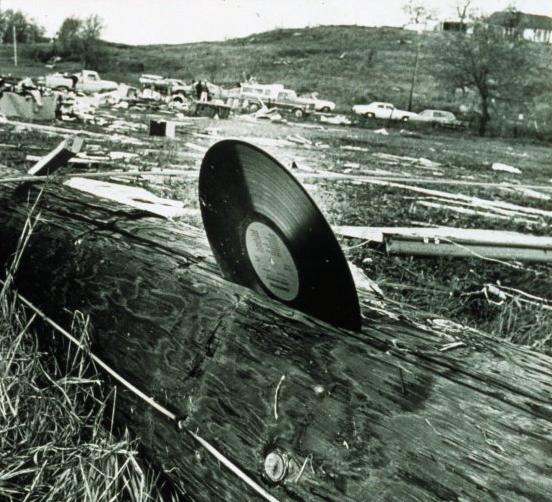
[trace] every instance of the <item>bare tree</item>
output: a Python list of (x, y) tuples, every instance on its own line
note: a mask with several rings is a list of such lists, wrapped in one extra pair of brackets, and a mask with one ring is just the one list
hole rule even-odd
[(523, 101), (523, 81), (533, 69), (533, 53), (521, 36), (511, 36), (501, 27), (489, 24), (484, 18), (471, 19), (469, 12), (470, 2), (464, 1), (458, 11), (461, 23), (471, 24), (467, 32), (444, 33), (446, 40), (439, 40), (439, 46), (435, 47), (442, 69), (438, 75), (445, 83), (456, 88), (471, 89), (477, 93), (479, 104), (479, 134), (483, 136), (491, 119), (491, 111), (498, 101), (505, 104)]
[(456, 5), (456, 9), (459, 20), (462, 23), (466, 23), (469, 19), (473, 19), (476, 17), (474, 12), (471, 8), (471, 0), (465, 0), (463, 1), (459, 1)]
[(403, 5), (402, 9), (408, 17), (410, 22), (414, 24), (419, 24), (428, 20), (436, 17), (436, 10), (431, 8), (427, 6), (425, 2), (421, 0), (407, 0), (407, 2)]

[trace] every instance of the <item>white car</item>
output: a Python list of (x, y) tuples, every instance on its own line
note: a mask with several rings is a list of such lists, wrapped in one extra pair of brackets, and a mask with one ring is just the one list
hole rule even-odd
[(462, 122), (457, 119), (455, 115), (451, 112), (442, 110), (433, 110), (427, 109), (419, 113), (415, 120), (422, 122), (430, 123), (436, 126), (453, 127), (462, 127)]
[(376, 118), (394, 120), (407, 121), (417, 117), (416, 113), (398, 109), (392, 103), (378, 102), (373, 102), (367, 105), (354, 105), (352, 109), (354, 113), (369, 118)]

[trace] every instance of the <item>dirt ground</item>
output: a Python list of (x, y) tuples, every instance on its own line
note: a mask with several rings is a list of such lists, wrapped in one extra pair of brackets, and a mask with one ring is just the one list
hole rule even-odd
[[(428, 129), (423, 131), (403, 130), (398, 125), (383, 131), (380, 124), (367, 123), (360, 127), (338, 126), (307, 121), (278, 123), (238, 117), (222, 120), (181, 116), (178, 120), (176, 140), (148, 136), (149, 119), (174, 119), (172, 114), (131, 109), (125, 111), (103, 110), (96, 115), (106, 120), (104, 125), (59, 122), (57, 127), (97, 132), (103, 136), (85, 138), (84, 153), (96, 157), (94, 163), (72, 164), (62, 172), (129, 170), (151, 171), (161, 168), (184, 170), (181, 177), (142, 177), (131, 181), (161, 196), (181, 200), (191, 209), (198, 209), (197, 174), (204, 153), (210, 145), (224, 138), (239, 138), (265, 149), (296, 175), (319, 206), (331, 225), (380, 226), (440, 226), (509, 230), (539, 235), (551, 235), (552, 201), (552, 149), (547, 145), (465, 136), (461, 132)], [(386, 297), (398, 306), (430, 316), (444, 317), (552, 355), (552, 266), (548, 264), (493, 261), (474, 256), (470, 258), (391, 256), (378, 244), (357, 239), (338, 237), (347, 258), (378, 284)], [(10, 123), (0, 125), (0, 163), (24, 171), (33, 163), (25, 160), (27, 155), (43, 155), (58, 144), (67, 133), (32, 129)], [(110, 151), (139, 154), (127, 160), (104, 160)], [(198, 210), (183, 218), (185, 222), (203, 228)], [(519, 173), (492, 170), (492, 163), (501, 163), (516, 168)], [(511, 207), (495, 207), (500, 202), (541, 210), (540, 214)], [(473, 198), (459, 200), (457, 193)], [(412, 187), (427, 189), (424, 194)]]

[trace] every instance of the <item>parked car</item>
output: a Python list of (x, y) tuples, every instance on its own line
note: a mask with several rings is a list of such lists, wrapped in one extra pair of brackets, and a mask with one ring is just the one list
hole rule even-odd
[(73, 74), (54, 73), (46, 76), (44, 82), (47, 87), (59, 90), (70, 90), (79, 91), (88, 94), (115, 90), (119, 87), (115, 81), (102, 80), (96, 71), (82, 70), (83, 71)]
[(451, 127), (453, 128), (457, 127), (461, 127), (465, 124), (456, 118), (456, 117), (452, 112), (441, 110), (434, 110), (429, 109), (421, 111), (418, 115), (414, 120), (428, 123), (432, 124), (436, 126)]
[(240, 92), (239, 96), (240, 100), (250, 100), (250, 111), (255, 111), (259, 109), (261, 105), (260, 101), (269, 107), (276, 107), (280, 109), (289, 110), (298, 118), (313, 111), (314, 107), (311, 99), (298, 97), (294, 90), (286, 89), (280, 84), (267, 84), (245, 83), (240, 86)]
[(139, 78), (139, 82), (143, 85), (158, 85), (166, 80), (163, 76), (151, 74), (142, 74)]
[(142, 84), (143, 88), (147, 88), (152, 89), (164, 95), (170, 94), (171, 95), (177, 95), (188, 96), (193, 94), (193, 89), (191, 84), (186, 84), (183, 80), (171, 78), (167, 78), (159, 75), (147, 74), (140, 75), (139, 82)]
[(315, 111), (323, 112), (325, 113), (333, 111), (337, 105), (334, 102), (327, 100), (320, 99), (317, 92), (314, 92), (307, 95), (301, 97), (301, 98), (309, 101), (313, 106)]
[(407, 121), (418, 116), (416, 113), (398, 109), (392, 103), (378, 102), (373, 102), (367, 105), (354, 105), (352, 109), (354, 113), (361, 115), (367, 118), (376, 118), (394, 120)]

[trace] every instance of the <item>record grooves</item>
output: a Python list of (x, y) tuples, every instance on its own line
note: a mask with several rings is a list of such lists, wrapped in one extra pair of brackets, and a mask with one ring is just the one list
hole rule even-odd
[(299, 310), (337, 326), (359, 331), (361, 321), (357, 294), (349, 268), (333, 232), (316, 205), (297, 180), (276, 160), (259, 148), (240, 140), (224, 140), (209, 148), (202, 163), (199, 180), (199, 194), (202, 217), (210, 245), (225, 278), (265, 294)]

